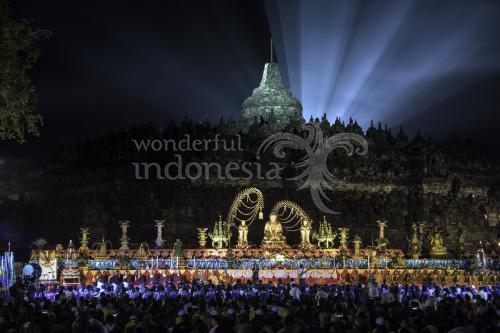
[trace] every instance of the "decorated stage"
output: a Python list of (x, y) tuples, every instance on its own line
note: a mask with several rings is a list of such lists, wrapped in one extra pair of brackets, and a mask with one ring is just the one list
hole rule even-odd
[(147, 249), (143, 247), (133, 250), (122, 251), (113, 249), (107, 250), (105, 256), (103, 248), (78, 253), (70, 244), (67, 249), (41, 250), (33, 250), (31, 262), (41, 264), (41, 282), (47, 284), (57, 282), (67, 285), (91, 284), (101, 282), (125, 281), (133, 285), (165, 285), (170, 281), (175, 283), (197, 279), (205, 282), (222, 283), (249, 282), (257, 279), (264, 283), (281, 283), (298, 282), (301, 278), (307, 284), (366, 283), (371, 276), (379, 283), (418, 284), (429, 282), (446, 285), (459, 284), (489, 285), (496, 284), (500, 278), (499, 271), (492, 269), (474, 270), (474, 261), (466, 259), (419, 259), (403, 258), (401, 249), (385, 249), (384, 253), (378, 253), (372, 249), (360, 249), (358, 255), (354, 256), (353, 250), (343, 252), (338, 249), (311, 249), (307, 251), (300, 249), (289, 249), (285, 252), (271, 257), (264, 249), (233, 249), (182, 249), (182, 255), (179, 255), (179, 249)]
[[(416, 283), (432, 282), (440, 284), (493, 284), (497, 282), (499, 273), (496, 262), (487, 258), (480, 242), (474, 257), (451, 258), (444, 244), (442, 233), (438, 228), (424, 230), (422, 224), (413, 223), (409, 238), (408, 251), (388, 247), (389, 240), (384, 237), (387, 220), (375, 220), (379, 229), (378, 236), (369, 247), (362, 247), (363, 237), (356, 235), (350, 239), (349, 228), (343, 227), (335, 229), (325, 217), (316, 226), (308, 215), (299, 205), (286, 200), (277, 202), (271, 210), (267, 222), (263, 223), (263, 237), (259, 245), (252, 245), (248, 239), (248, 231), (255, 220), (263, 220), (264, 201), (261, 191), (252, 187), (238, 193), (225, 219), (220, 216), (210, 231), (206, 228), (198, 228), (198, 248), (185, 248), (181, 240), (177, 239), (172, 248), (166, 247), (163, 238), (164, 220), (155, 220), (156, 239), (152, 247), (146, 241), (134, 247), (129, 244), (128, 229), (131, 225), (129, 220), (120, 221), (121, 236), (119, 248), (111, 248), (111, 244), (104, 236), (90, 247), (89, 228), (81, 228), (80, 245), (78, 249), (70, 240), (66, 248), (59, 244), (54, 249), (39, 248), (32, 250), (30, 264), (39, 266), (41, 283), (57, 282), (74, 285), (113, 279), (135, 284), (154, 284), (196, 279), (206, 281), (230, 283), (237, 281), (260, 280), (264, 283), (281, 281), (285, 283), (298, 279), (309, 284), (352, 283), (365, 283), (371, 276), (379, 283)], [(288, 245), (287, 235), (294, 232), (300, 233), (300, 244)], [(422, 253), (425, 238), (429, 240), (427, 258)], [(237, 240), (233, 245), (232, 238), (236, 230)]]

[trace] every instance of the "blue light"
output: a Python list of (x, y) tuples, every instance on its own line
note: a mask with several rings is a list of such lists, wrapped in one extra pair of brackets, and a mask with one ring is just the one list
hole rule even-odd
[(311, 115), (319, 118), (325, 112), (330, 120), (338, 116), (343, 118), (354, 117), (365, 128), (372, 119), (397, 126), (470, 85), (476, 83), (482, 73), (499, 69), (499, 49), (497, 44), (500, 34), (497, 23), (500, 11), (500, 3), (492, 1), (457, 2), (453, 1), (326, 1), (279, 0), (265, 2), (269, 21), (281, 69), (294, 94), (302, 103), (306, 120)]

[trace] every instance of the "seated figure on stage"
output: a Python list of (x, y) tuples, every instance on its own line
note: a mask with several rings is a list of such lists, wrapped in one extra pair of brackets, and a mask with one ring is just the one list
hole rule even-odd
[(445, 246), (444, 245), (443, 236), (441, 232), (439, 231), (437, 227), (434, 227), (432, 231), (429, 235), (430, 243), (430, 248), (431, 246), (430, 252), (431, 258), (436, 258), (445, 257), (447, 254), (447, 250)]
[(276, 214), (270, 214), (270, 220), (265, 224), (264, 231), (264, 237), (262, 242), (262, 246), (266, 248), (274, 249), (278, 249), (282, 248), (287, 247), (286, 240), (285, 236), (284, 236), (282, 227), (281, 223), (277, 219)]

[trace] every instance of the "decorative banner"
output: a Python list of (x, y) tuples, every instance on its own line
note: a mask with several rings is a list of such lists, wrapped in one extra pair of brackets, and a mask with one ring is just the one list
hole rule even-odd
[(44, 251), (40, 253), (40, 257), (39, 264), (41, 268), (40, 282), (44, 282), (46, 283), (53, 282), (57, 280), (57, 256), (55, 251)]
[[(348, 259), (344, 261), (337, 259), (285, 259), (281, 260), (275, 259), (239, 259), (235, 260), (230, 263), (226, 260), (222, 259), (198, 259), (194, 258), (186, 260), (186, 266), (198, 269), (226, 269), (230, 268), (239, 269), (252, 269), (256, 268), (263, 269), (285, 268), (292, 269), (299, 269), (301, 266), (309, 269), (316, 268), (342, 268), (355, 269), (368, 268), (368, 258), (352, 259)], [(438, 268), (461, 269), (465, 269), (469, 267), (471, 261), (465, 260), (441, 259), (403, 259), (401, 267), (414, 269), (425, 268), (434, 269)], [(177, 267), (176, 261), (172, 259), (157, 258), (153, 258), (146, 259), (130, 259), (128, 268), (133, 269), (156, 268), (164, 269)], [(118, 261), (113, 259), (92, 259), (87, 262), (90, 269), (105, 270), (119, 269)], [(377, 259), (377, 266), (380, 268), (393, 268), (393, 261), (389, 258), (384, 259)]]

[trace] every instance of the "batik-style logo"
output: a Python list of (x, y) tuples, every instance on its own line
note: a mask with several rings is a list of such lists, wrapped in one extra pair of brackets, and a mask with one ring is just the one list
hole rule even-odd
[(286, 157), (285, 148), (305, 151), (305, 155), (297, 162), (293, 161), (291, 166), (302, 171), (296, 177), (287, 178), (287, 180), (302, 180), (305, 182), (296, 190), (300, 190), (309, 188), (312, 198), (317, 207), (323, 212), (329, 214), (338, 214), (327, 206), (324, 201), (331, 201), (326, 195), (325, 190), (332, 190), (335, 184), (344, 182), (336, 177), (328, 170), (327, 161), (329, 154), (336, 149), (343, 149), (350, 157), (354, 153), (361, 155), (366, 155), (368, 148), (368, 144), (365, 138), (361, 135), (353, 133), (340, 133), (329, 137), (323, 138), (323, 132), (317, 123), (308, 123), (303, 126), (305, 133), (305, 138), (291, 133), (278, 133), (271, 135), (264, 140), (257, 151), (256, 158), (260, 159), (263, 152), (272, 148), (275, 157), (280, 158)]

